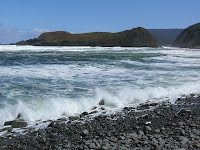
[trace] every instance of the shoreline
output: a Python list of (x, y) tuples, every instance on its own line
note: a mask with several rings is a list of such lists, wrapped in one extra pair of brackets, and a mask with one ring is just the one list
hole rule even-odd
[[(72, 117), (70, 122), (66, 123), (65, 117), (55, 121), (51, 121), (47, 128), (36, 130), (30, 128), (28, 133), (24, 135), (20, 134), (12, 134), (6, 137), (0, 137), (0, 149), (77, 149), (133, 149), (137, 150), (144, 149), (177, 149), (181, 150), (192, 149), (200, 149), (200, 124), (199, 126), (200, 118), (200, 95), (191, 94), (191, 95), (177, 99), (175, 103), (173, 104), (167, 102), (143, 104), (136, 108), (130, 107), (125, 107), (122, 111), (108, 116), (102, 115), (97, 116), (92, 119), (87, 119), (88, 114), (87, 112), (82, 113), (81, 118)], [(153, 107), (155, 109), (148, 109)], [(83, 123), (84, 118), (86, 119)]]

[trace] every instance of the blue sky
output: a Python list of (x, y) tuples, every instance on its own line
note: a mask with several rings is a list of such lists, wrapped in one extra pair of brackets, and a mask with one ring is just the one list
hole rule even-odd
[(0, 4), (0, 44), (9, 43), (27, 39), (39, 36), (42, 32), (62, 30), (73, 33), (77, 33), (101, 31), (116, 32), (140, 26), (148, 29), (163, 28), (185, 28), (195, 23), (200, 22), (200, 0), (191, 0), (193, 1), (185, 0), (2, 0)]

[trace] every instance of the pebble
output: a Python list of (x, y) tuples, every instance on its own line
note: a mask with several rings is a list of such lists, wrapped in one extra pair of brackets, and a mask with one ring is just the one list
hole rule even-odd
[(145, 129), (145, 131), (151, 131), (152, 130), (150, 126), (146, 126)]
[(85, 136), (89, 134), (89, 131), (86, 129), (84, 129), (81, 133), (82, 136)]
[[(97, 149), (114, 150), (123, 149), (148, 150), (155, 149), (159, 150), (166, 149), (180, 150), (193, 149), (200, 149), (199, 137), (200, 133), (200, 127), (198, 123), (200, 119), (199, 115), (180, 115), (174, 119), (174, 115), (178, 109), (183, 109), (177, 104), (176, 106), (168, 104), (154, 109), (156, 111), (146, 110), (136, 112), (132, 109), (126, 108), (123, 110), (124, 114), (118, 113), (112, 115), (112, 117), (102, 115), (92, 118), (88, 121), (86, 116), (84, 122), (77, 116), (68, 117), (70, 121), (77, 120), (73, 122), (67, 122), (68, 119), (59, 119), (55, 121), (49, 121), (50, 123), (46, 129), (41, 129), (37, 130), (33, 128), (26, 129), (28, 133), (23, 135), (14, 132), (15, 129), (7, 134), (7, 137), (0, 137), (0, 149), (6, 148), (13, 149), (60, 149), (64, 150), (73, 149), (80, 149), (93, 150)], [(191, 109), (191, 112), (200, 113), (200, 105), (195, 105), (195, 108)], [(89, 114), (88, 112), (84, 112), (78, 116), (84, 116)], [(193, 111), (193, 109), (197, 109), (197, 111)], [(178, 100), (181, 102), (182, 98)], [(144, 117), (137, 117), (139, 116), (146, 116)], [(25, 122), (22, 119), (21, 122)]]
[(95, 143), (90, 143), (89, 146), (90, 149), (95, 149), (96, 147)]
[(154, 132), (157, 134), (160, 133), (160, 129), (156, 129)]

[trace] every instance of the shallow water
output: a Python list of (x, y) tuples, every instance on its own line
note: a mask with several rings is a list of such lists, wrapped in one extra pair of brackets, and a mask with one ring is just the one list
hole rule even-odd
[(45, 47), (23, 46), (6, 46), (0, 45), (0, 126), (6, 121), (15, 119), (20, 112), (25, 120), (31, 122), (38, 120), (56, 119), (64, 115), (67, 116), (79, 114), (84, 111), (88, 111), (102, 99), (104, 99), (106, 109), (111, 110), (130, 105), (134, 106), (147, 101), (161, 101), (165, 99), (173, 99), (185, 94), (196, 93), (200, 91), (200, 50), (185, 49), (165, 47), (163, 48), (142, 48), (108, 47)]

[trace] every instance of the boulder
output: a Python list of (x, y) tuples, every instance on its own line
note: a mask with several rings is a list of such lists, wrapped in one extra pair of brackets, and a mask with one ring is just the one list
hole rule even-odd
[(74, 121), (80, 119), (80, 117), (78, 116), (70, 116), (69, 119), (70, 121)]
[(186, 114), (190, 114), (192, 112), (188, 109), (184, 109), (184, 108), (180, 110), (179, 110), (176, 115), (182, 116)]
[(14, 120), (12, 121), (8, 121), (4, 123), (4, 126), (11, 125), (12, 125), (13, 122), (16, 122)]
[(11, 127), (14, 128), (22, 128), (28, 126), (27, 122), (23, 121), (16, 121), (12, 123)]

